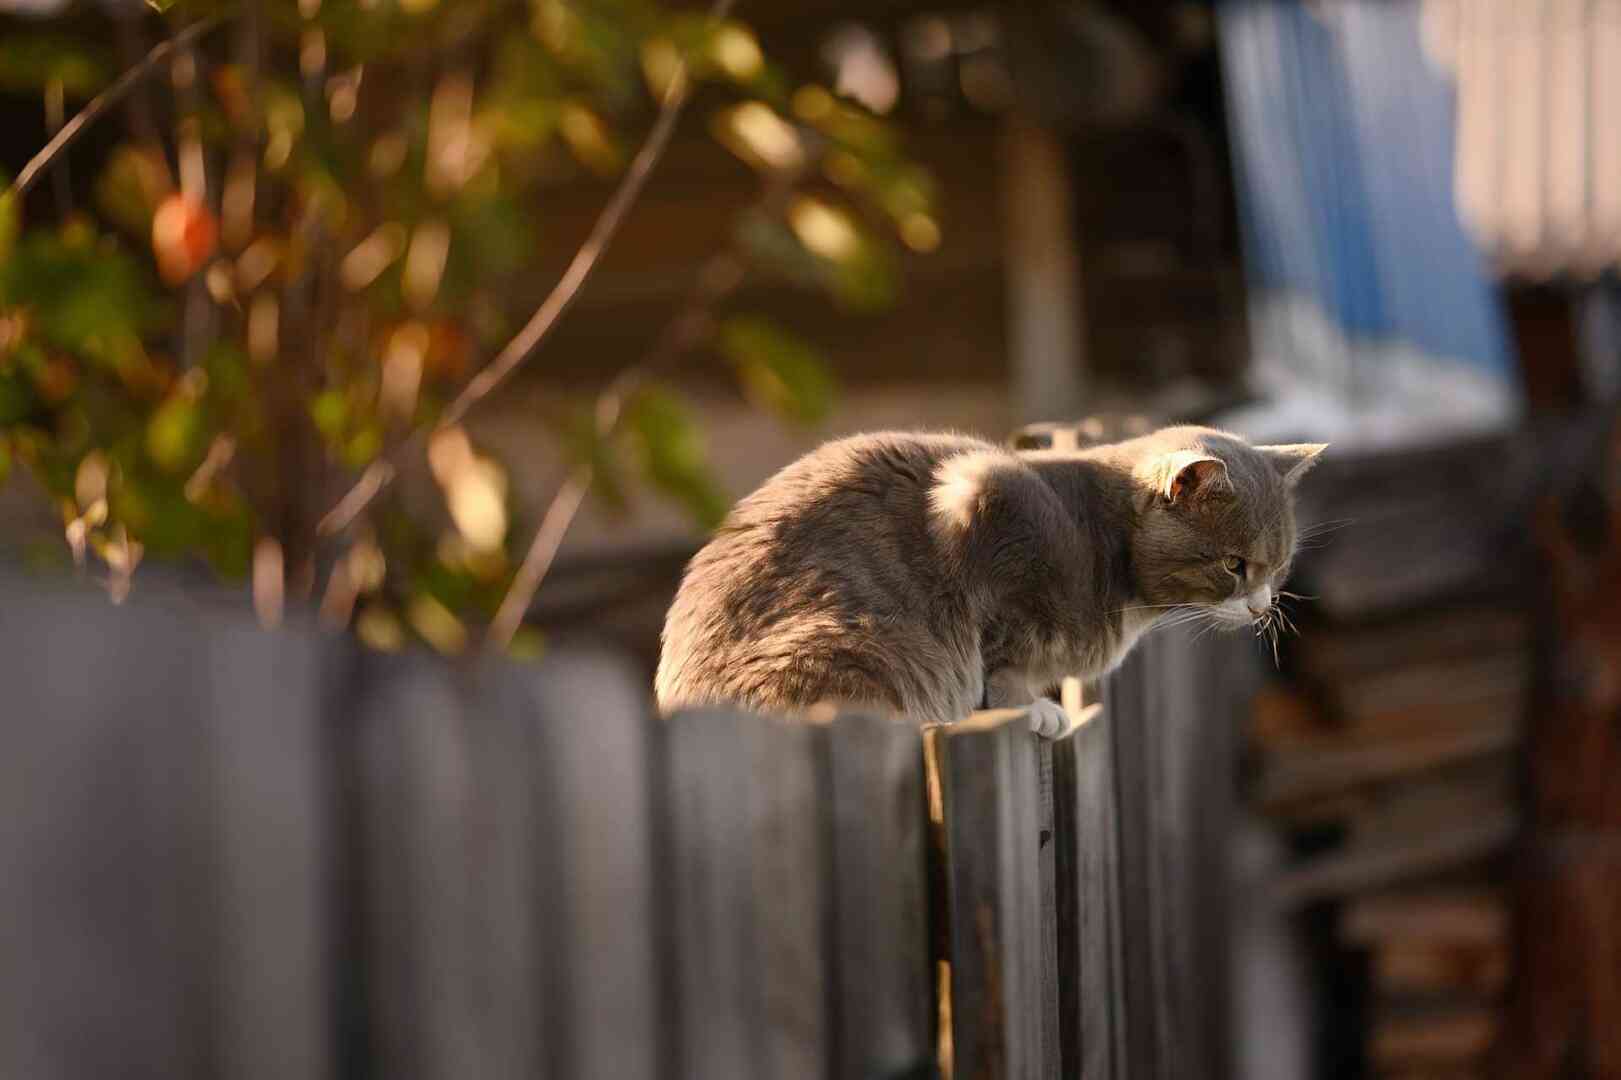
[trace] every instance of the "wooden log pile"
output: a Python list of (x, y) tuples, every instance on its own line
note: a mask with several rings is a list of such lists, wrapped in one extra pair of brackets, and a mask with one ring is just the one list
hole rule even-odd
[(1309, 597), (1291, 612), (1303, 631), (1290, 641), (1278, 676), (1253, 699), (1249, 727), (1248, 799), (1294, 841), (1296, 855), (1271, 892), (1280, 906), (1317, 913), (1311, 924), (1329, 928), (1321, 945), (1358, 1007), (1323, 1019), (1330, 1024), (1359, 1015), (1362, 1075), (1385, 1077), (1470, 1077), (1487, 1075), (1515, 960), (1504, 858), (1520, 830), (1519, 776), (1533, 666), (1533, 632), (1512, 536), (1527, 472), (1518, 440), (1326, 464), (1306, 494), (1305, 524), (1332, 520), (1343, 525), (1308, 541), (1291, 588)]

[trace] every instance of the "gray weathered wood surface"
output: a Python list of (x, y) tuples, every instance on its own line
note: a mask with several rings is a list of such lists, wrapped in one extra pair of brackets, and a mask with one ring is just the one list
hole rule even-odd
[(1237, 692), (1222, 657), (1175, 637), (1152, 639), (1103, 687), (1105, 713), (1062, 741), (1039, 741), (1015, 711), (928, 731), (860, 714), (776, 720), (721, 710), (655, 720), (642, 679), (610, 654), (563, 648), (534, 666), (372, 654), (301, 624), (274, 635), (199, 602), (151, 598), (113, 610), (97, 592), (49, 591), (5, 581), (0, 609), (0, 895), (0, 1077), (464, 1078), (894, 1077), (930, 1075), (942, 1047), (954, 1077), (1224, 1077), (1223, 797), (1231, 778), (1231, 725), (1211, 705)]
[(1058, 985), (1060, 994), (1060, 1027), (1062, 1054), (1068, 1075), (1106, 1080), (1127, 1076), (1123, 1026), (1117, 1018), (1118, 1003), (1124, 1000), (1121, 899), (1119, 889), (1118, 825), (1113, 750), (1114, 713), (1105, 711), (1053, 747), (1054, 777)]
[(828, 755), (828, 802), (831, 808), (833, 935), (830, 954), (834, 968), (835, 1076), (898, 1077), (919, 1075), (933, 1060), (933, 975), (928, 954), (929, 912), (924, 882), (926, 814), (922, 736), (914, 725), (862, 715), (844, 715), (827, 726), (824, 742)]
[(1047, 992), (1046, 976), (1053, 958), (1043, 916), (1054, 902), (1043, 890), (1041, 831), (1044, 818), (1041, 782), (1042, 758), (1050, 750), (1031, 735), (1023, 711), (1001, 710), (977, 714), (969, 720), (927, 731), (927, 740), (940, 790), (943, 813), (948, 890), (945, 915), (949, 922), (949, 980), (952, 1054), (957, 1076), (1030, 1079), (1057, 1075), (1059, 1046), (1048, 1041), (1056, 1036), (1056, 997)]
[(828, 975), (824, 945), (828, 882), (814, 728), (716, 710), (688, 712), (669, 720), (667, 791), (671, 875), (662, 901), (673, 920), (681, 1076), (814, 1077), (828, 1075)]

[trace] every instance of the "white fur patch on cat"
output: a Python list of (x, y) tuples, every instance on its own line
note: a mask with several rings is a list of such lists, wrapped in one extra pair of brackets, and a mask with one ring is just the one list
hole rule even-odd
[(991, 470), (1005, 463), (1002, 454), (986, 451), (976, 451), (956, 455), (940, 463), (935, 472), (935, 484), (928, 495), (932, 513), (949, 526), (959, 530), (966, 530), (971, 524), (987, 476)]

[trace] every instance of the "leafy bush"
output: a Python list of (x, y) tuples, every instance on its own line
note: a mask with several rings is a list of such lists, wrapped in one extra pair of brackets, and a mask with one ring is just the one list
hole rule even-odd
[[(100, 559), (118, 595), (143, 555), (207, 558), (223, 575), (252, 578), (262, 613), (274, 619), (282, 590), (320, 589), (325, 614), (382, 646), (398, 646), (410, 630), (441, 649), (457, 650), (510, 592), (519, 550), (505, 467), (469, 439), (460, 417), (489, 390), (479, 379), (542, 295), (512, 299), (512, 282), (536, 281), (550, 191), (582, 171), (616, 184), (634, 159), (657, 157), (639, 133), (688, 95), (706, 112), (712, 138), (760, 172), (762, 185), (647, 361), (554, 430), (582, 480), (611, 502), (635, 484), (649, 484), (712, 525), (726, 509), (690, 409), (659, 375), (676, 354), (707, 351), (735, 375), (748, 398), (796, 423), (817, 423), (833, 403), (833, 380), (813, 345), (763, 316), (734, 309), (738, 283), (764, 274), (823, 291), (840, 310), (881, 308), (896, 292), (893, 238), (934, 237), (929, 183), (880, 118), (772, 64), (745, 23), (631, 0), (302, 0), (226, 9), (202, 2), (167, 5), (163, 32), (217, 18), (136, 92), (161, 94), (162, 135), (133, 125), (102, 165), (92, 204), (23, 223), (17, 192), (0, 197), (0, 473), (20, 462), (61, 505), (67, 542), (79, 559)], [(108, 50), (48, 26), (6, 36), (5, 84), (43, 89), (48, 101), (81, 100), (108, 83)], [(424, 514), (396, 495), (383, 464), (425, 459), (443, 497), (442, 511)]]

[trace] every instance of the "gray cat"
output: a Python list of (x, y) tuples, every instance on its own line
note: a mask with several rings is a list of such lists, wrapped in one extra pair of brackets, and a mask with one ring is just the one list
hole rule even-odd
[(1050, 736), (1066, 726), (1062, 709), (1039, 696), (1069, 674), (1091, 679), (1115, 667), (1147, 629), (1164, 620), (1203, 619), (1230, 627), (1269, 626), (1295, 551), (1294, 487), (1323, 449), (1319, 444), (1253, 447), (1238, 437), (1203, 427), (1171, 427), (1136, 439), (1077, 451), (1009, 450), (965, 436), (899, 433), (862, 435), (829, 443), (787, 467), (740, 503), (690, 564), (667, 618), (655, 688), (661, 711), (722, 702), (775, 713), (827, 702), (903, 714), (919, 722), (951, 722), (981, 707), (1031, 705), (1031, 727)]

